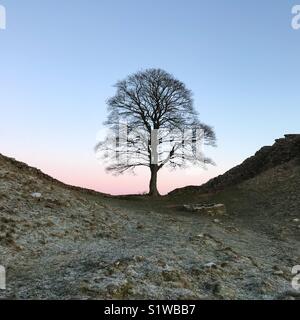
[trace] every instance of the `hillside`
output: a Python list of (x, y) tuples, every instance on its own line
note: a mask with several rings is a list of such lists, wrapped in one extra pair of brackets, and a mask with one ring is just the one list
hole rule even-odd
[[(216, 192), (201, 192), (196, 188), (178, 191), (166, 197), (154, 199), (143, 196), (115, 197), (63, 184), (36, 169), (4, 156), (0, 156), (0, 264), (7, 268), (7, 290), (0, 292), (0, 298), (25, 299), (229, 299), (298, 299), (300, 294), (291, 288), (291, 267), (299, 263), (300, 232), (299, 193), (300, 170), (297, 157), (291, 156), (275, 164), (270, 160), (259, 173), (236, 184), (232, 183)], [(186, 203), (218, 202), (226, 204), (228, 214), (214, 217), (186, 212), (179, 207)], [(287, 150), (289, 155), (295, 153)], [(272, 158), (278, 157), (273, 153)]]
[(273, 145), (263, 147), (253, 156), (247, 159), (241, 164), (231, 169), (224, 174), (210, 180), (206, 183), (200, 186), (189, 186), (172, 191), (170, 195), (187, 191), (190, 192), (199, 192), (203, 193), (208, 192), (216, 192), (232, 186), (235, 186), (268, 170), (289, 162), (295, 159), (300, 159), (300, 134), (288, 134), (283, 138), (277, 139)]

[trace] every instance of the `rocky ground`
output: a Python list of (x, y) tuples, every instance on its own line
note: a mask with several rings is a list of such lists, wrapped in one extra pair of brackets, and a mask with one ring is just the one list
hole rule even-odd
[[(0, 290), (0, 297), (14, 299), (299, 299), (300, 293), (291, 287), (292, 278), (291, 267), (300, 264), (300, 193), (300, 160), (290, 159), (236, 185), (219, 192), (201, 194), (187, 190), (154, 200), (144, 196), (113, 197), (65, 185), (19, 162), (0, 156), (0, 264), (7, 268), (7, 290)], [(215, 216), (186, 212), (181, 208), (183, 203), (211, 203), (225, 203), (227, 210), (226, 215)]]

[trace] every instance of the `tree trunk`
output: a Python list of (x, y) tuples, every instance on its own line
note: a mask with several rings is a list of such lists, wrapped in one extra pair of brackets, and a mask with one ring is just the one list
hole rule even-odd
[(149, 195), (152, 196), (159, 196), (159, 193), (157, 189), (157, 181), (158, 165), (151, 165), (150, 169), (151, 171), (151, 177), (149, 187)]

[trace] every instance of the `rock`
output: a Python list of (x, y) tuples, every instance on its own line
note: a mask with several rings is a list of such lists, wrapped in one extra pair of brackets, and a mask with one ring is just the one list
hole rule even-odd
[(217, 265), (215, 263), (211, 262), (204, 264), (205, 269), (206, 268), (211, 268), (209, 269), (213, 268), (217, 268)]
[(282, 275), (285, 273), (281, 270), (277, 270), (272, 273), (275, 275)]
[(299, 222), (300, 220), (300, 219), (296, 218), (292, 220), (294, 221), (292, 222)]
[(34, 198), (41, 198), (42, 194), (37, 192), (33, 192), (35, 193), (31, 193), (31, 196)]
[(185, 211), (193, 212), (210, 215), (214, 216), (215, 215), (222, 215), (226, 214), (226, 208), (224, 204), (186, 204), (182, 206)]
[(137, 262), (141, 262), (145, 261), (145, 258), (146, 257), (137, 255), (133, 257), (133, 260)]
[(226, 230), (230, 232), (239, 232), (239, 229), (233, 226), (229, 226), (225, 228), (227, 229)]

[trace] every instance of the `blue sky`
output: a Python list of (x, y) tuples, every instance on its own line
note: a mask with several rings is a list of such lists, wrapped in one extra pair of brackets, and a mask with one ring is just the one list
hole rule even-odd
[[(126, 190), (127, 177), (114, 178), (104, 175), (102, 166), (96, 161), (93, 150), (97, 133), (107, 114), (105, 102), (114, 92), (113, 84), (133, 72), (150, 67), (159, 67), (171, 73), (184, 82), (194, 93), (195, 105), (203, 121), (215, 127), (219, 148), (206, 150), (207, 154), (213, 157), (218, 166), (203, 173), (199, 168), (195, 174), (175, 173), (163, 173), (160, 182), (164, 191), (186, 184), (197, 184), (232, 167), (264, 145), (268, 145), (286, 133), (300, 133), (300, 98), (299, 81), (300, 59), (300, 31), (291, 29), (292, 7), (300, 1), (276, 0), (245, 1), (241, 0), (187, 0), (183, 1), (133, 0), (42, 0), (0, 0), (0, 4), (7, 8), (7, 30), (0, 30), (0, 108), (1, 112), (0, 135), (0, 152), (31, 164), (66, 182), (114, 193), (142, 191), (147, 189), (147, 178), (141, 173), (134, 186)], [(164, 184), (163, 179), (168, 179), (168, 184)]]

